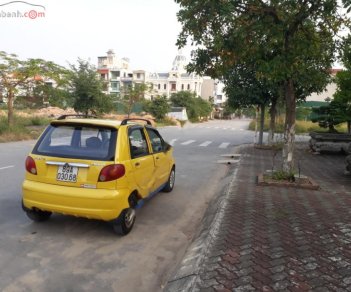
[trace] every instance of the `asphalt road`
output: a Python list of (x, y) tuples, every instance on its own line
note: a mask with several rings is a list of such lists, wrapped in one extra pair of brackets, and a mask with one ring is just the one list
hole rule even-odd
[(175, 189), (170, 193), (160, 193), (145, 203), (141, 209), (137, 210), (137, 219), (133, 230), (128, 236), (120, 237), (113, 233), (111, 226), (103, 222), (54, 214), (50, 220), (44, 223), (32, 223), (21, 210), (21, 185), (24, 175), (24, 160), (34, 143), (33, 141), (0, 144), (0, 291), (148, 291), (161, 291), (164, 283), (182, 257), (194, 234), (208, 204), (221, 190), (221, 180), (226, 177), (227, 165), (217, 163), (222, 154), (231, 153), (234, 146), (253, 142), (253, 133), (246, 130), (249, 122), (244, 120), (214, 121), (190, 125), (184, 128), (168, 127), (160, 129), (161, 134), (174, 146), (174, 153), (177, 165)]

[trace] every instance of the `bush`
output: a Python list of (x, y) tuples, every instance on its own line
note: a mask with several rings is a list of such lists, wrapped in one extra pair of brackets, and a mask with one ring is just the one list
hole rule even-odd
[(36, 126), (44, 126), (49, 124), (50, 123), (50, 119), (36, 116), (35, 116), (31, 118), (30, 117), (30, 121), (31, 125)]
[(4, 142), (15, 141), (21, 140), (34, 139), (38, 137), (42, 131), (42, 128), (36, 129), (30, 129), (29, 126), (43, 126), (47, 125), (50, 121), (49, 119), (40, 117), (24, 117), (15, 115), (14, 125), (10, 127), (8, 124), (6, 116), (0, 116), (0, 142)]
[(212, 110), (212, 106), (210, 102), (204, 100), (200, 97), (196, 97), (196, 94), (188, 91), (181, 91), (171, 95), (171, 101), (174, 106), (179, 107), (184, 107), (186, 108), (188, 117), (190, 121), (195, 122), (199, 121), (202, 118), (206, 118), (211, 114)]
[[(313, 131), (322, 132), (327, 132), (328, 130), (329, 129), (323, 128), (322, 128), (316, 123), (314, 123), (310, 121), (298, 121), (297, 119), (295, 126), (295, 130), (296, 134), (308, 133)], [(284, 133), (284, 121), (280, 119), (276, 124), (276, 133)], [(347, 127), (346, 123), (339, 125), (335, 127), (339, 132), (347, 132)], [(252, 120), (249, 125), (249, 130), (254, 130), (255, 128), (255, 120)], [(268, 131), (269, 127), (269, 120), (267, 119), (264, 124), (264, 131)]]
[(174, 120), (168, 117), (163, 118), (165, 119), (159, 120), (157, 121), (157, 125), (158, 127), (167, 126), (176, 126), (177, 124), (176, 120)]
[(150, 113), (159, 121), (165, 119), (165, 118), (167, 114), (170, 110), (170, 106), (169, 104), (166, 96), (159, 96), (161, 97), (157, 97), (152, 101), (145, 103), (145, 110)]
[(294, 181), (294, 173), (292, 172), (288, 172), (281, 170), (277, 170), (272, 173), (272, 179), (277, 180), (283, 180)]

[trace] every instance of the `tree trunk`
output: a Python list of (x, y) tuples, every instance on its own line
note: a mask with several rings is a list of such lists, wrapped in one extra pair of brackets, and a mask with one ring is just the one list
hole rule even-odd
[(7, 95), (7, 99), (8, 117), (8, 124), (9, 126), (13, 126), (14, 124), (14, 111), (13, 107), (14, 99), (14, 95), (12, 91), (13, 90), (10, 90)]
[(263, 134), (264, 126), (265, 110), (265, 105), (263, 104), (261, 104), (260, 107), (261, 114), (260, 119), (260, 125), (259, 140), (258, 144), (261, 145), (263, 144)]
[(295, 130), (296, 108), (296, 100), (295, 96), (293, 80), (289, 79), (285, 82), (284, 86), (286, 109), (285, 129), (284, 136), (284, 144), (282, 153), (283, 163), (283, 171), (292, 172), (294, 167), (294, 159), (293, 161), (295, 138)]
[(347, 128), (349, 135), (351, 132), (351, 121), (347, 121)]
[(254, 144), (257, 144), (257, 140), (258, 124), (259, 109), (258, 105), (256, 108), (255, 123), (255, 131), (254, 140)]
[(275, 128), (276, 122), (276, 112), (277, 99), (272, 99), (271, 103), (270, 112), (270, 124), (268, 134), (268, 145), (272, 145), (274, 141)]

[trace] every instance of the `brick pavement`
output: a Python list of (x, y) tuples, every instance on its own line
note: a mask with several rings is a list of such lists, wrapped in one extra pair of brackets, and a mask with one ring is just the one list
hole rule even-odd
[[(256, 186), (256, 174), (271, 168), (273, 156), (271, 150), (259, 150), (249, 146), (240, 149), (242, 155), (239, 165), (232, 167), (232, 179), (224, 193), (214, 201), (204, 218), (200, 232), (189, 249), (181, 265), (166, 287), (165, 291), (307, 291), (351, 291), (351, 176), (343, 174), (345, 155), (314, 155), (309, 152), (306, 145), (300, 146), (296, 153), (302, 174), (312, 177), (321, 187), (319, 191), (271, 186)], [(278, 166), (279, 161), (274, 164)]]

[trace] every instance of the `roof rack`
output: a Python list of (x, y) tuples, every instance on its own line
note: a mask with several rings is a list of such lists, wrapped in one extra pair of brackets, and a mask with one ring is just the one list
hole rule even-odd
[(136, 121), (138, 120), (147, 122), (148, 125), (152, 125), (152, 122), (151, 124), (150, 120), (145, 119), (141, 118), (127, 118), (123, 120), (122, 119), (121, 125), (127, 125), (128, 121), (133, 121), (137, 120)]
[(57, 118), (57, 120), (63, 120), (67, 118), (68, 117), (76, 117), (91, 118), (97, 118), (97, 116), (90, 115), (78, 114), (64, 114), (66, 115), (62, 115)]

